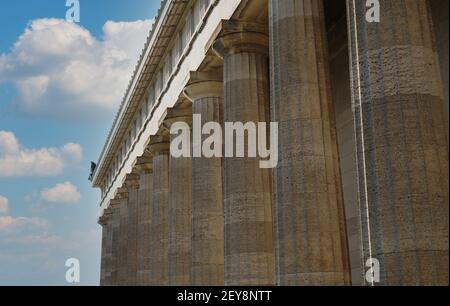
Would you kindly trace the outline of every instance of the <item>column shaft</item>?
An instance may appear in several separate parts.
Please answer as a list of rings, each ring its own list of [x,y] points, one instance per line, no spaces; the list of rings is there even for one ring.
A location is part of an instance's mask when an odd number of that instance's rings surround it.
[[[102,226],[102,236],[101,265],[101,269],[100,286],[106,286],[111,284],[111,274],[112,270],[111,261],[111,252],[112,224],[112,220],[111,209],[107,207],[104,211],[102,216],[100,217],[99,222]]]
[[[120,251],[119,247],[120,221],[120,204],[119,200],[113,200],[116,202],[113,204],[111,204],[111,261],[111,268],[110,285],[114,286],[119,284],[118,279],[119,257]]]
[[[151,260],[151,251],[150,247],[151,233],[151,218],[152,214],[151,205],[152,190],[153,184],[153,177],[152,173],[144,173],[140,175],[140,184],[138,206],[139,211],[138,216],[138,231],[137,240],[138,246],[137,253],[138,257],[137,261],[138,266],[137,275],[137,285],[143,286],[147,286],[151,285],[151,272],[150,268]]]
[[[225,227],[225,285],[271,285],[275,284],[274,273],[274,254],[271,199],[271,174],[269,169],[260,169],[259,158],[240,157],[225,158],[224,165],[224,199]],[[224,31],[214,45],[215,50],[224,58],[224,122],[231,122],[253,123],[264,122],[269,123],[270,119],[269,104],[269,84],[268,53],[267,44],[268,38],[263,32],[238,32],[247,25],[228,21],[224,26]],[[255,31],[261,28],[257,24]],[[247,143],[244,148],[249,149]],[[249,155],[246,150],[245,156]]]
[[[118,252],[117,275],[117,285],[122,286],[127,285],[128,281],[128,271],[127,266],[128,258],[127,260],[128,254],[127,246],[128,232],[128,195],[120,199],[120,221],[118,237]]]
[[[324,9],[322,1],[310,0],[271,0],[270,11],[272,86],[272,120],[279,123],[279,164],[273,172],[274,198],[274,209],[276,224],[277,276],[279,285],[340,285],[348,283],[349,273],[345,225],[337,147],[335,120],[330,88]]]
[[[444,100],[429,6],[429,1],[421,0],[398,1],[394,0],[381,0],[381,23],[367,23],[365,16],[367,9],[362,1],[347,0],[348,9],[352,71],[352,84],[357,147],[360,205],[363,234],[364,262],[371,257],[379,260],[381,267],[381,285],[448,285],[448,211],[449,207],[448,186],[448,148],[443,101]]]
[[[105,286],[106,275],[107,271],[106,252],[107,237],[108,235],[107,223],[105,221],[102,225],[102,231],[101,250],[101,260],[100,279],[100,286]]]
[[[171,155],[169,165],[169,206],[168,210],[169,218],[169,259],[169,285],[174,286],[186,286],[191,285],[192,246],[192,164],[192,159],[183,157],[176,158]],[[178,121],[183,122],[190,118],[174,116],[168,119],[163,123],[170,129],[171,124]],[[171,135],[171,141],[178,136],[179,135]],[[187,134],[191,132],[188,126]],[[189,109],[189,113],[193,112]]]
[[[106,265],[104,282],[105,286],[110,286],[111,284],[112,272],[112,247],[113,227],[113,223],[111,209],[108,209],[108,218],[106,226],[107,230],[106,241],[105,253],[106,251],[105,259]]]
[[[168,285],[168,229],[168,216],[169,182],[168,178],[169,166],[169,156],[167,151],[163,153],[159,153],[153,157],[153,177],[152,210],[151,235],[150,245],[151,255],[151,263],[150,268],[152,285],[161,286]]]
[[[192,286],[217,286],[224,285],[224,224],[223,201],[222,166],[223,158],[193,157],[192,162],[192,199],[193,203],[192,210]],[[223,86],[221,81],[204,81],[189,85],[185,90],[186,95],[193,101],[193,115],[201,115],[201,126],[208,122],[214,122],[223,123]],[[208,136],[203,134],[202,143]]]
[[[137,242],[138,214],[138,191],[137,186],[129,187],[128,213],[127,228],[127,259],[126,263],[127,275],[127,285],[132,286],[136,285],[137,277]]]

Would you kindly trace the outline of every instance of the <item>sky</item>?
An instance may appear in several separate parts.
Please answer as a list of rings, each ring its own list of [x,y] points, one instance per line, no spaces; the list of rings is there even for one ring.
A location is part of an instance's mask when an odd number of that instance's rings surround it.
[[[66,282],[66,259],[77,258],[80,264],[80,285],[99,285],[100,268],[101,227],[97,223],[99,211],[100,191],[93,188],[88,180],[90,162],[97,160],[149,32],[160,4],[160,0],[80,0],[80,21],[76,23],[66,21],[66,0],[5,0],[0,2],[0,285],[74,285]]]

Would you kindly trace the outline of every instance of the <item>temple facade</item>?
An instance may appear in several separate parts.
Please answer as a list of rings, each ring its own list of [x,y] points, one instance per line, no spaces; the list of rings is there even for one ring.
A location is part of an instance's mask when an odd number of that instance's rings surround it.
[[[102,227],[101,285],[179,286],[244,285],[448,285],[448,226],[449,207],[448,164],[448,0],[164,0],[135,70],[92,177],[93,186],[101,189],[101,211],[99,223]],[[260,168],[260,157],[173,157],[170,145],[176,135],[170,133],[173,124],[182,122],[192,128],[193,115],[201,115],[202,122],[277,122],[277,164],[273,169]]]

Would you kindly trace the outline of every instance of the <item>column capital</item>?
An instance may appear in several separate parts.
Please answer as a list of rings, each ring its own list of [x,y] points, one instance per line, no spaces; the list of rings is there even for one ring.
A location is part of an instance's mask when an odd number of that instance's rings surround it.
[[[127,188],[128,190],[131,189],[135,189],[139,188],[139,183],[140,177],[138,174],[132,173],[130,173],[126,175],[123,182],[123,187]]]
[[[103,227],[107,225],[107,220],[104,215],[103,215],[99,217],[97,223],[101,226]]]
[[[183,92],[183,94],[192,102],[204,98],[212,97],[216,97],[223,98],[224,93],[223,82],[223,74],[212,72],[190,72],[189,80]]]
[[[172,108],[167,110],[167,114],[165,119],[163,122],[163,127],[169,131],[170,134],[170,131],[171,127],[173,123],[178,122],[184,122],[188,124],[190,127],[192,124],[192,108],[190,107],[185,107],[183,108]]]
[[[115,199],[111,199],[108,206],[109,207],[107,208],[112,210],[116,208],[120,205],[120,199],[118,198],[113,198]]]
[[[153,169],[153,157],[148,155],[144,156],[142,156],[137,158],[133,168],[134,169],[132,170],[138,174],[147,174],[152,173]]]
[[[157,135],[151,137],[150,141],[147,146],[145,150],[146,154],[150,154],[153,156],[160,155],[169,154],[170,150],[170,136],[168,132],[164,127]]]
[[[128,189],[124,187],[120,187],[122,188],[118,188],[116,191],[115,197],[120,200],[120,199],[124,199],[128,198]]]
[[[102,227],[106,226],[110,219],[112,213],[110,209],[108,208],[104,210],[102,215],[100,216],[98,220],[98,224],[102,226]]]
[[[110,207],[108,207],[103,211],[103,215],[107,217],[110,217],[112,213],[112,211]]]
[[[269,49],[269,41],[268,28],[266,25],[258,23],[229,20],[227,21],[222,21],[221,30],[217,38],[214,42],[212,46],[217,55],[223,58],[229,54],[248,53],[260,53],[268,55]]]

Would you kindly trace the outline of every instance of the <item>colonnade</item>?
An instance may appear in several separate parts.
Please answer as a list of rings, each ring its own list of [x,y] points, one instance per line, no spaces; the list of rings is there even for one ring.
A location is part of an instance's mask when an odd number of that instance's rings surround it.
[[[100,220],[103,227],[101,283],[105,285],[351,285],[348,248],[334,110],[331,88],[323,1],[311,0],[269,0],[269,24],[259,24],[246,20],[224,20],[211,48],[223,62],[222,71],[193,71],[176,107],[168,110],[158,133],[150,138],[144,155],[140,157]],[[355,127],[359,203],[362,235],[361,267],[373,257],[380,262],[382,285],[448,284],[448,149],[442,85],[435,43],[430,34],[432,30],[428,1],[416,0],[383,0],[383,23],[366,23],[364,1],[347,0],[351,73],[351,85]],[[260,169],[258,158],[175,158],[170,155],[170,125],[179,121],[191,124],[193,114],[201,114],[202,122],[279,122],[278,165],[273,169]]]

